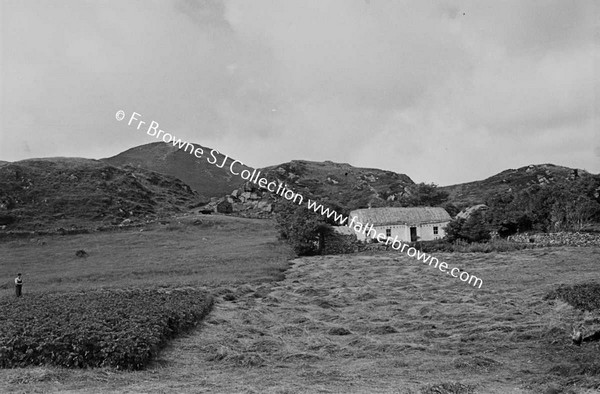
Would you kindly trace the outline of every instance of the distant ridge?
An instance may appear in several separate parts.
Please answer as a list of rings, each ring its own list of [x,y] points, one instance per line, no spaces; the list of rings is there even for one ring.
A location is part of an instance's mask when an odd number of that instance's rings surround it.
[[[373,204],[380,205],[392,196],[399,196],[405,192],[405,187],[415,183],[406,175],[380,169],[355,167],[347,163],[317,162],[302,160],[293,160],[289,162],[257,169],[270,180],[286,183],[292,189],[308,198],[317,198],[350,209],[367,207]],[[235,190],[243,192],[250,187],[245,180],[229,171],[229,164],[235,160],[229,157],[223,169],[207,162],[211,149],[198,144],[193,145],[204,149],[203,158],[198,158],[186,151],[163,142],[156,142],[132,148],[102,161],[118,167],[130,166],[154,171],[176,177],[187,184],[200,194],[207,197],[223,198],[230,195]],[[217,164],[221,164],[225,156],[220,153]],[[241,171],[243,167],[236,164],[236,171]]]
[[[319,199],[322,203],[338,206],[346,210],[365,208],[372,206],[385,206],[409,192],[406,188],[416,183],[407,175],[379,169],[355,167],[346,163],[337,163],[330,161],[319,162],[303,160],[293,160],[288,162],[257,169],[261,171],[263,177],[287,184],[291,189],[307,198]],[[204,149],[204,157],[198,158],[186,151],[163,142],[156,142],[132,148],[117,155],[102,160],[114,166],[130,166],[163,173],[180,179],[201,195],[221,199],[227,197],[233,203],[239,203],[241,193],[255,189],[252,185],[248,186],[245,180],[229,171],[229,164],[235,159],[229,157],[223,169],[207,162],[211,149],[198,144],[193,145]],[[582,169],[577,169],[551,164],[528,165],[517,169],[508,169],[483,180],[440,187],[440,189],[449,193],[449,202],[461,207],[484,203],[486,196],[492,193],[516,192],[535,184],[546,184],[576,176],[595,176]],[[222,162],[224,155],[220,154],[218,158],[218,165]],[[237,190],[236,195],[232,195],[233,190]]]
[[[596,176],[582,169],[577,169],[551,164],[534,164],[516,169],[508,169],[483,180],[441,187],[441,189],[449,193],[449,200],[456,205],[468,206],[485,203],[485,197],[491,193],[496,193],[517,192],[535,184],[550,184],[561,180],[574,179],[575,177],[592,176]]]
[[[176,177],[184,182],[200,194],[207,197],[220,197],[241,186],[245,181],[238,176],[232,174],[229,170],[229,165],[234,159],[228,158],[225,166],[219,168],[226,155],[216,154],[218,160],[216,164],[210,164],[207,160],[210,156],[211,148],[205,147],[198,144],[192,144],[196,147],[203,148],[204,154],[200,159],[187,151],[163,142],[154,142],[129,149],[112,157],[106,158],[101,160],[114,166],[122,167],[127,165],[137,168],[141,168]],[[245,168],[236,164],[236,171]]]

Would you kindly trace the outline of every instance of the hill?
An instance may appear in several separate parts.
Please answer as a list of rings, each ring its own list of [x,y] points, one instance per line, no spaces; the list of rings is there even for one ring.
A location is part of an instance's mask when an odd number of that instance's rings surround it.
[[[407,188],[415,183],[406,175],[378,169],[354,167],[346,163],[336,163],[329,161],[319,162],[300,160],[293,161],[260,169],[261,173],[260,177],[264,177],[268,180],[287,185],[287,188],[302,195],[305,199],[309,198],[325,205],[346,213],[352,209],[383,205],[407,193]],[[270,212],[271,205],[277,201],[277,195],[264,189],[260,189],[253,183],[246,183],[223,198],[232,204],[233,211],[245,216],[255,217],[262,216],[265,211]]]
[[[263,172],[270,178],[275,178],[289,185],[296,191],[307,197],[319,198],[320,202],[337,204],[348,209],[368,206],[376,202],[382,202],[388,200],[392,200],[405,193],[405,187],[415,184],[411,178],[404,174],[400,174],[390,171],[371,168],[359,168],[346,163],[335,163],[330,161],[318,162],[298,160],[274,166],[264,168]]]
[[[204,199],[179,179],[143,169],[127,167],[117,168],[102,161],[78,158],[47,158],[43,159],[31,159],[0,165],[0,226],[5,226],[5,230],[37,230],[53,228],[88,228],[100,225],[119,224],[128,219],[127,223],[151,219],[186,210],[189,206],[201,204]]]
[[[563,180],[573,180],[578,177],[595,176],[582,169],[576,169],[550,164],[542,164],[540,165],[531,165],[515,169],[508,169],[483,180],[454,185],[440,187],[440,189],[449,193],[449,201],[458,206],[469,206],[484,203],[487,195],[516,192],[537,184],[541,185],[554,183]]]
[[[205,147],[198,144],[193,144],[196,148],[201,147],[204,151],[204,156],[200,159],[190,153],[172,145],[161,142],[156,142],[135,147],[109,158],[100,159],[108,164],[119,167],[128,166],[149,170],[176,177],[184,182],[201,195],[208,197],[219,197],[229,193],[243,184],[244,180],[229,171],[229,165],[234,159],[228,158],[226,164],[223,168],[216,167],[225,159],[225,155],[216,155],[218,160],[216,164],[210,164],[207,160],[210,156],[211,148]],[[237,166],[240,170],[243,166]]]
[[[130,166],[140,169],[145,169],[173,176],[180,179],[201,195],[213,198],[213,206],[222,201],[227,200],[232,204],[234,212],[243,212],[246,216],[257,217],[269,212],[272,203],[276,201],[277,196],[248,182],[229,171],[229,164],[235,159],[229,158],[222,169],[208,162],[210,148],[195,144],[204,150],[204,155],[201,159],[171,144],[157,142],[132,148],[117,155],[101,160],[114,166]],[[302,160],[294,160],[289,162],[258,169],[264,177],[270,180],[287,184],[291,189],[307,198],[312,198],[347,209],[362,208],[372,205],[381,205],[406,193],[406,187],[415,184],[407,175],[378,169],[354,167],[347,163],[317,162]],[[221,154],[218,158],[217,164],[221,164],[225,156]],[[242,167],[238,165],[235,170],[241,171]]]

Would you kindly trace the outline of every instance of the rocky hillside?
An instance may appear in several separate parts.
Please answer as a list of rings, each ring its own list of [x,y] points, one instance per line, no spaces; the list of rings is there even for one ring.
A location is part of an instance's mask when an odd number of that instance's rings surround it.
[[[330,161],[316,162],[301,160],[295,160],[290,162],[261,169],[261,177],[265,177],[270,181],[282,182],[290,189],[302,195],[305,199],[310,198],[340,211],[346,212],[358,208],[384,204],[388,201],[392,201],[407,192],[406,187],[415,183],[406,175],[384,170],[354,167],[345,163],[335,163]],[[229,202],[234,213],[251,217],[261,217],[270,212],[279,197],[275,194],[259,188],[254,183],[246,183],[220,199],[214,198],[210,205],[211,208],[224,201]]]
[[[376,201],[393,200],[406,192],[405,187],[415,183],[407,175],[376,169],[354,167],[345,163],[335,163],[330,161],[318,162],[295,160],[287,163],[265,168],[264,173],[289,185],[293,190],[302,194],[307,197],[319,198],[323,202],[329,202],[350,209],[365,207]]]
[[[211,165],[207,160],[210,156],[211,148],[204,147],[198,144],[193,145],[204,149],[204,156],[200,159],[190,153],[172,145],[161,142],[156,142],[135,147],[109,158],[101,160],[116,167],[128,166],[149,170],[176,177],[184,182],[201,195],[208,197],[220,197],[241,186],[245,181],[239,177],[232,174],[229,170],[229,165],[234,159],[228,158],[225,166],[219,168],[225,155],[216,155],[218,162]],[[236,169],[242,170],[242,166],[237,165]]]
[[[46,159],[31,159],[0,165],[0,231],[88,228],[104,225],[128,224],[148,220],[188,209],[191,206],[204,204],[206,200],[179,179],[142,169],[129,167],[117,168],[102,161],[76,158],[50,158]]]
[[[517,169],[509,169],[483,180],[448,186],[441,187],[441,189],[449,193],[449,200],[457,206],[467,206],[484,203],[486,195],[493,194],[500,194],[506,192],[515,192],[526,188],[535,184],[549,184],[560,180],[573,179],[577,177],[592,176],[598,176],[591,174],[584,170],[565,167],[549,164],[544,164],[540,165],[531,165]]]
[[[226,164],[222,169],[208,162],[210,148],[203,147],[205,154],[200,160],[192,154],[170,144],[158,142],[136,147],[102,161],[117,166],[129,166],[158,172],[179,178],[200,194],[212,199],[209,209],[216,210],[217,205],[222,202],[222,211],[253,217],[268,216],[277,198],[273,193],[260,189],[254,184],[247,184],[245,180],[229,171],[229,164],[234,159],[228,158]],[[295,192],[346,213],[351,209],[390,205],[394,201],[411,195],[410,186],[415,184],[407,175],[376,169],[354,167],[347,163],[321,162],[295,160],[261,169],[262,177],[284,183]],[[542,164],[507,170],[483,180],[438,188],[449,193],[449,201],[460,209],[485,202],[488,195],[517,192],[535,184],[549,184],[562,180],[580,177],[593,176],[586,171],[548,164]],[[218,163],[222,162],[224,156],[220,154]]]

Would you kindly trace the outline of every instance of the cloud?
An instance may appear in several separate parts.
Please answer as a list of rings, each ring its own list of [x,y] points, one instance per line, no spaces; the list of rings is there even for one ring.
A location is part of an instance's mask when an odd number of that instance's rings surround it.
[[[406,173],[415,179],[446,184],[483,178],[505,169],[538,162],[577,166],[599,173],[597,131],[599,78],[596,70],[600,55],[595,26],[600,7],[594,1],[420,2],[372,0],[285,1],[261,0],[194,1],[190,0],[102,2],[3,1],[2,45],[4,57],[2,72],[2,113],[11,114],[0,122],[0,158],[11,160],[33,156],[61,155],[103,157],[150,141],[143,133],[122,127],[113,119],[117,109],[140,112],[146,120],[155,120],[166,130],[191,141],[212,146],[253,166],[264,166],[294,159],[331,160]],[[32,152],[23,150],[26,141]]]
[[[172,130],[189,130],[192,122],[217,126],[203,128],[202,134],[217,134],[221,119],[214,104],[233,95],[238,83],[224,68],[237,57],[232,34],[223,18],[223,9],[213,3],[125,1],[109,5],[101,2],[64,1],[58,2],[28,1],[24,2],[7,2],[3,5],[7,23],[3,25],[3,46],[7,60],[2,70],[3,112],[13,114],[9,119],[3,120],[2,132],[10,144],[28,134],[33,152],[56,154],[90,155],[89,141],[114,141],[125,140],[127,145],[135,145],[145,142],[137,136],[124,135],[115,128],[114,112],[121,108],[128,112],[137,111],[162,122]],[[56,148],[46,151],[50,139]],[[216,21],[207,25],[206,20]]]

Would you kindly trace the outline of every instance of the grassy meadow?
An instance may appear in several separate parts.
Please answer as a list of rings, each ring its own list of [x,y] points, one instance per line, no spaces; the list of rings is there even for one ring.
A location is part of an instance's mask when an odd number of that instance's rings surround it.
[[[291,254],[290,248],[278,241],[272,223],[268,221],[208,215],[187,215],[141,228],[134,228],[117,232],[98,232],[90,234],[13,239],[0,241],[0,295],[12,296],[14,292],[13,281],[18,271],[23,273],[24,292],[57,291],[104,288],[206,286],[267,281],[282,278]],[[78,250],[85,250],[88,256],[83,258],[75,256]]]
[[[581,347],[572,345],[570,335],[572,325],[582,326],[588,334],[600,329],[600,313],[579,311],[562,301],[544,298],[561,284],[600,281],[600,248],[552,247],[497,253],[435,253],[436,257],[484,279],[479,290],[395,251],[371,251],[350,255],[303,257],[288,262],[290,249],[276,241],[276,233],[270,222],[226,217],[188,215],[166,224],[156,224],[144,230],[8,241],[0,244],[2,276],[10,280],[18,269],[25,274],[25,296],[28,292],[120,287],[189,286],[206,287],[216,298],[212,313],[194,330],[172,340],[145,370],[124,372],[108,368],[72,369],[44,366],[0,370],[0,392],[163,393],[404,393],[408,394],[513,393],[594,393],[600,391],[600,366],[598,344],[585,342]],[[89,252],[87,259],[74,256],[79,248]],[[12,296],[13,286],[5,285],[3,295]]]

